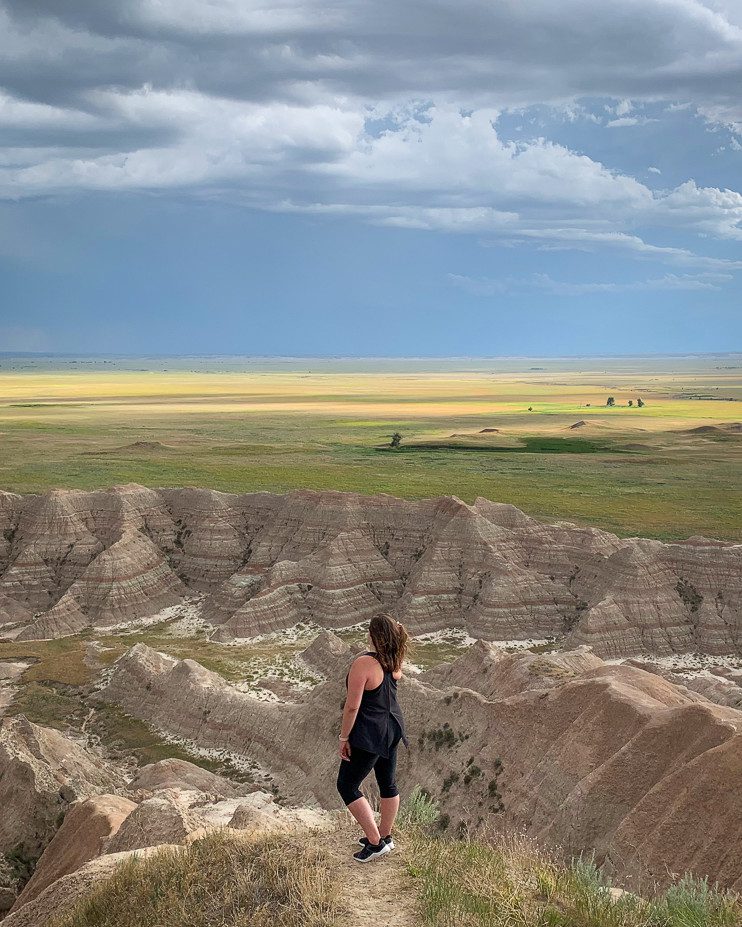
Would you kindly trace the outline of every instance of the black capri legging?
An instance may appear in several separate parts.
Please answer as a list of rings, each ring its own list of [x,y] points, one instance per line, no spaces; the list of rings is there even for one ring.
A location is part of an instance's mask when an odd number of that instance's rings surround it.
[[[362,797],[360,785],[373,768],[378,785],[380,796],[384,798],[392,798],[399,794],[395,779],[397,755],[397,743],[391,750],[388,758],[352,746],[350,760],[341,760],[337,781],[337,788],[343,801],[346,806]]]

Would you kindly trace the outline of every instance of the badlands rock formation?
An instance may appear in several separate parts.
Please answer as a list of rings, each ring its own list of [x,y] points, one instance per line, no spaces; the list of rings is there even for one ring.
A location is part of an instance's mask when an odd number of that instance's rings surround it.
[[[0,917],[13,908],[3,923],[13,927],[43,927],[115,870],[122,861],[161,850],[174,851],[213,830],[227,827],[245,832],[324,828],[335,820],[323,811],[279,806],[272,795],[251,785],[237,784],[182,761],[166,761],[142,768],[128,784],[89,748],[80,745],[56,731],[38,727],[20,718],[4,722],[0,744],[0,824],[4,841],[0,855]],[[22,861],[31,878],[23,884],[23,875],[13,871],[12,861]],[[115,784],[117,794],[106,791]]]
[[[742,547],[697,538],[677,545],[639,539],[622,540],[607,532],[561,523],[550,525],[537,522],[511,506],[480,499],[470,506],[451,496],[412,503],[391,497],[308,491],[235,495],[195,489],[152,490],[131,484],[100,492],[58,490],[37,497],[0,493],[0,623],[8,635],[37,639],[66,635],[90,626],[103,628],[147,617],[196,593],[205,595],[204,616],[213,623],[216,640],[248,637],[309,621],[327,629],[355,624],[384,607],[418,633],[458,627],[477,639],[501,640],[567,635],[573,645],[590,644],[601,657],[702,651],[715,654],[742,652]]]
[[[80,868],[57,879],[35,898],[15,909],[9,916],[2,921],[4,927],[45,927],[55,919],[61,916],[73,905],[82,899],[113,874],[120,865],[135,855],[139,858],[145,858],[150,855],[161,852],[179,852],[180,846],[162,845],[141,850],[104,855],[91,860]]]
[[[448,826],[513,825],[575,853],[595,851],[598,862],[628,879],[667,882],[669,872],[692,871],[728,887],[742,888],[742,712],[713,704],[702,696],[637,667],[606,664],[584,649],[562,654],[513,655],[482,641],[456,662],[403,681],[400,698],[408,720],[412,749],[399,755],[402,786],[423,785],[440,801]],[[311,655],[315,666],[322,664],[328,677],[297,704],[265,702],[239,691],[193,661],[175,661],[139,644],[119,659],[103,695],[137,717],[204,747],[228,750],[259,761],[272,772],[281,794],[297,801],[336,808],[336,733],[345,671],[353,653],[326,634],[326,655],[321,661],[316,644]]]
[[[15,908],[19,907],[36,897],[56,880],[80,868],[90,860],[96,858],[102,853],[107,841],[116,833],[124,821],[137,807],[135,803],[124,797],[115,795],[101,795],[74,804],[66,814],[61,825],[43,853],[30,880],[19,895]]]
[[[17,898],[9,915],[3,922],[4,927],[43,927],[113,874],[120,864],[135,855],[140,858],[159,852],[179,852],[184,845],[200,838],[210,831],[228,828],[246,833],[295,830],[312,831],[332,826],[336,819],[325,812],[278,806],[270,793],[255,791],[236,799],[221,799],[198,790],[162,789],[153,797],[140,799],[139,804],[122,795],[102,795],[76,803],[70,809],[38,862],[34,875]],[[208,783],[223,792],[226,783],[216,784],[214,775]],[[133,795],[130,782],[126,792]],[[180,770],[190,776],[193,770]]]
[[[92,753],[65,737],[57,731],[32,724],[22,716],[0,720],[0,854],[14,851],[30,858],[37,857],[55,833],[60,818],[75,801],[114,789],[122,784],[122,778],[115,770]]]
[[[170,758],[140,768],[128,786],[130,791],[152,793],[163,790],[181,789],[187,791],[198,791],[218,799],[236,798],[248,795],[257,789],[252,785],[233,782],[184,760]]]

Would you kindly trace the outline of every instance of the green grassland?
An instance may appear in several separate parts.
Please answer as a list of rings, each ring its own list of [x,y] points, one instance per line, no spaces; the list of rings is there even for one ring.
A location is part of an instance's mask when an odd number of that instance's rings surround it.
[[[390,494],[413,499],[451,493],[470,503],[478,496],[515,504],[534,516],[597,525],[624,535],[638,534],[668,539],[698,534],[742,540],[742,433],[734,427],[742,418],[742,365],[730,357],[621,360],[430,362],[389,361],[379,365],[306,361],[278,369],[212,369],[204,362],[191,369],[130,368],[112,361],[105,369],[26,369],[0,362],[0,488],[27,494],[55,487],[98,488],[132,481],[153,487],[195,485],[233,492],[327,489]],[[385,449],[395,431],[403,436],[398,450]],[[616,397],[613,409],[605,406],[608,395]],[[627,406],[641,396],[645,407]]]

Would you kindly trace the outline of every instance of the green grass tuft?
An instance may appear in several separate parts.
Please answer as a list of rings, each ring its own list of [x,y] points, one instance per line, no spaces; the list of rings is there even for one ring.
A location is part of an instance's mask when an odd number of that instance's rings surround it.
[[[403,808],[404,826],[402,837],[406,867],[419,896],[420,924],[430,927],[738,927],[742,922],[742,900],[737,896],[717,890],[706,882],[686,877],[652,899],[645,899],[628,892],[612,894],[610,880],[596,865],[592,858],[581,857],[565,864],[526,837],[510,835],[491,840],[450,839],[440,826],[436,803],[417,788]]]

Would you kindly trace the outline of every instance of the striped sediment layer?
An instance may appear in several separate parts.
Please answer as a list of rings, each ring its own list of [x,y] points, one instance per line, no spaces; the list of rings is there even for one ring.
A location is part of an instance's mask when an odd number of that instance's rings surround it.
[[[33,497],[0,492],[0,627],[20,638],[54,638],[92,627],[107,627],[147,618],[195,593],[204,595],[204,616],[213,624],[215,640],[227,641],[280,630],[304,621],[332,629],[356,623],[385,608],[417,634],[456,627],[479,639],[499,640],[565,637],[570,645],[589,644],[602,657],[700,652],[715,654],[742,654],[742,547],[701,538],[669,544],[647,539],[621,539],[610,533],[566,523],[544,524],[513,507],[479,499],[471,506],[452,496],[412,502],[390,497],[328,492],[226,494],[202,489],[153,489],[128,485],[97,492],[59,490]]]

